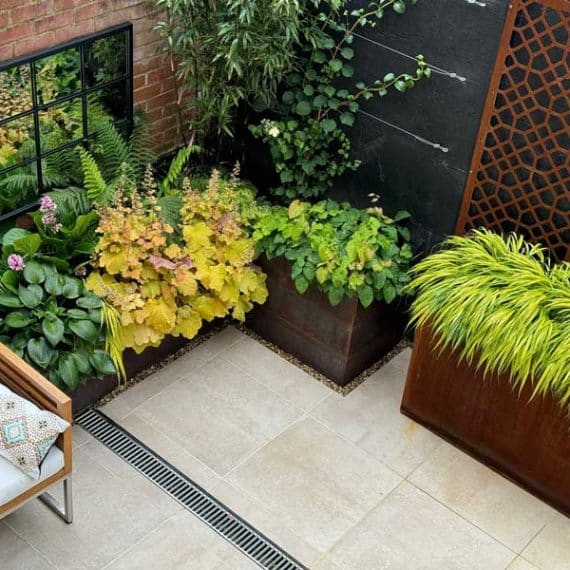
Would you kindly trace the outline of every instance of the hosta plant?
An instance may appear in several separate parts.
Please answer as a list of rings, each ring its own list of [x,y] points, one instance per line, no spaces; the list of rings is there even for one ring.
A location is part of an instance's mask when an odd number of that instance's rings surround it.
[[[393,219],[385,215],[380,208],[375,207],[364,210],[351,207],[349,203],[338,203],[331,200],[322,201],[313,205],[295,200],[287,207],[275,206],[259,216],[254,226],[253,236],[259,253],[264,253],[268,258],[283,257],[291,262],[291,275],[298,291],[303,294],[310,285],[315,285],[325,293],[332,305],[336,305],[345,297],[357,297],[365,308],[375,300],[383,300],[389,303],[399,296],[408,280],[407,272],[412,255],[409,239],[409,230],[398,223],[410,215],[400,211]]]
[[[130,347],[139,352],[150,346],[157,346],[166,335],[194,337],[204,321],[228,315],[243,321],[246,312],[252,308],[254,302],[263,303],[266,297],[265,275],[251,266],[254,254],[253,242],[244,232],[236,201],[231,192],[220,192],[220,176],[214,172],[204,192],[193,189],[189,180],[184,183],[180,224],[177,232],[162,219],[152,178],[148,173],[141,193],[129,182],[120,185],[113,205],[100,210],[99,241],[93,263],[94,270],[87,279],[88,287],[117,310],[120,316],[120,342],[124,348]]]
[[[9,347],[57,385],[69,391],[74,390],[85,378],[113,374],[118,370],[105,349],[106,339],[101,299],[88,291],[81,280],[70,275],[60,273],[54,265],[26,259],[14,252],[7,259],[9,269],[3,272],[0,279],[0,341]]]
[[[412,306],[413,322],[419,325],[429,325],[438,342],[438,348],[449,347],[456,349],[461,358],[487,372],[506,373],[516,389],[530,383],[534,395],[552,393],[563,405],[570,401],[570,263],[550,264],[546,251],[540,245],[530,245],[514,234],[504,237],[485,230],[478,230],[466,236],[449,238],[438,252],[428,257],[415,266],[413,279],[408,290],[418,295]]]

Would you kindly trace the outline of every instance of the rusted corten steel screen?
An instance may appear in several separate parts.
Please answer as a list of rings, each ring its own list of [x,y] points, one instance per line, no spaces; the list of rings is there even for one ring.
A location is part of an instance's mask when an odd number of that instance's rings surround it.
[[[541,242],[550,248],[556,260],[570,259],[570,167],[569,160],[570,138],[570,54],[569,47],[570,25],[570,0],[514,0],[508,15],[473,157],[457,226],[457,234],[475,227],[484,226],[497,231],[517,231],[533,241]]]

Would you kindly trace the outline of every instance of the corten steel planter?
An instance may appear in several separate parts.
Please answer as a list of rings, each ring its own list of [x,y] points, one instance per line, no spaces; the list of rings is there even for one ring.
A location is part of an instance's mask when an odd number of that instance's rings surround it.
[[[426,327],[417,331],[401,407],[402,412],[515,482],[570,517],[570,416],[551,395],[530,400],[531,390],[528,385],[520,392],[512,389],[507,376],[494,374],[485,375],[458,357],[453,351],[445,350],[440,354],[434,348],[434,341],[430,329]]]
[[[138,354],[131,349],[127,349],[124,354],[124,361],[127,377],[129,379],[172,354],[187,344],[189,340],[183,337],[175,337],[167,336],[158,347],[150,347]],[[108,394],[118,386],[118,380],[117,376],[106,376],[101,379],[91,378],[70,394],[72,401],[74,415],[90,405],[96,402]]]
[[[256,333],[315,369],[339,385],[344,386],[388,352],[401,339],[405,322],[403,312],[396,305],[376,302],[365,310],[356,298],[343,300],[338,306],[331,306],[326,296],[314,286],[302,295],[298,293],[290,276],[291,266],[287,261],[281,258],[270,260],[263,258],[258,261],[266,274],[269,297],[265,304],[258,306],[248,315],[247,324]]]

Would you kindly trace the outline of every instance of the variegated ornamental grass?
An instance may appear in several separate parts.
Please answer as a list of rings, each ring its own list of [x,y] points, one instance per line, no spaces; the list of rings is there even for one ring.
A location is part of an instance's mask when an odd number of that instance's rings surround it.
[[[570,263],[551,264],[546,250],[542,246],[529,244],[516,234],[503,237],[482,228],[463,237],[455,236],[447,239],[439,251],[419,262],[413,269],[413,279],[408,288],[408,292],[418,294],[412,306],[412,323],[422,326],[428,325],[436,336],[438,351],[448,346],[457,351],[462,359],[486,372],[507,373],[514,387],[519,389],[531,382],[534,396],[552,393],[563,406],[570,402]]]

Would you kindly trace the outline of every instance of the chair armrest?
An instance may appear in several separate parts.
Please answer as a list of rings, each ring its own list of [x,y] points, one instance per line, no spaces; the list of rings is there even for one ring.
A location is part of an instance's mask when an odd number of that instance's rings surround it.
[[[51,412],[72,423],[72,402],[69,396],[64,393],[38,372],[4,345],[0,343],[0,378],[3,383],[15,392],[34,403],[41,409]],[[57,444],[64,453],[66,474],[71,472],[72,444],[71,429],[67,429],[58,439]]]

